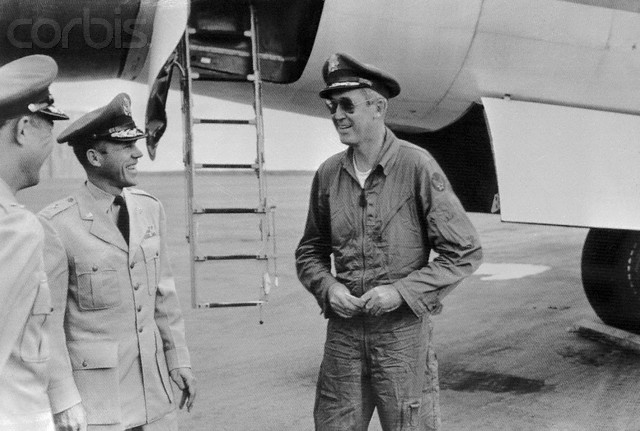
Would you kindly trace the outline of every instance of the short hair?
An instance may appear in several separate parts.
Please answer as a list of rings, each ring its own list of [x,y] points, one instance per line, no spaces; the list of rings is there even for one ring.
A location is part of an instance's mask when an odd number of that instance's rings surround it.
[[[86,154],[89,149],[99,150],[99,147],[103,146],[103,141],[97,141],[91,140],[87,142],[86,141],[78,142],[68,142],[71,146],[76,157],[81,165],[86,168],[91,166],[88,159]]]
[[[373,89],[368,87],[363,87],[361,89],[366,99],[371,99],[376,100],[379,98],[387,100],[384,96]]]

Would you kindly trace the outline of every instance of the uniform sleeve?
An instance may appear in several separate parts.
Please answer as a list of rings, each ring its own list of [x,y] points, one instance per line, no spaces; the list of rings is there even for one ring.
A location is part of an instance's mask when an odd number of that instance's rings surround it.
[[[315,175],[312,183],[308,213],[304,232],[295,253],[297,274],[300,281],[308,291],[314,295],[323,312],[326,316],[329,308],[327,296],[328,289],[334,284],[338,282],[331,272],[331,255],[332,251],[331,242],[330,216],[327,199],[321,191],[320,182],[320,170]]]
[[[0,258],[2,274],[0,282],[0,373],[1,373],[16,342],[24,328],[38,291],[41,280],[44,276],[42,265],[42,231],[36,217],[26,211],[17,211],[0,215]]]
[[[159,203],[160,218],[160,278],[156,295],[155,308],[155,320],[160,332],[166,359],[169,371],[181,367],[191,367],[190,356],[186,344],[184,319],[181,310],[172,273],[166,241],[166,217],[163,207]]]
[[[73,377],[71,364],[67,348],[64,327],[64,318],[66,309],[68,290],[68,263],[66,251],[57,233],[48,221],[41,216],[40,221],[43,227],[45,236],[44,247],[44,263],[51,294],[53,311],[51,315],[50,332],[51,357],[50,362],[50,380],[48,390],[51,408],[54,414],[61,412],[80,402],[81,398]]]
[[[434,160],[430,160],[421,172],[417,189],[418,207],[422,225],[427,234],[429,245],[438,255],[424,267],[393,283],[405,301],[416,315],[420,316],[428,311],[433,312],[441,307],[440,300],[478,268],[482,260],[482,252],[479,237],[460,202],[454,193],[444,173]]]

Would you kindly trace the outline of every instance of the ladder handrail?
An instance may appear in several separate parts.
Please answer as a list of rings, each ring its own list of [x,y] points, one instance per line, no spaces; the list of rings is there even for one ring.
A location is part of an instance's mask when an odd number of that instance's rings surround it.
[[[197,241],[193,238],[197,238],[196,225],[193,216],[194,202],[194,190],[195,176],[193,148],[193,122],[192,109],[193,105],[192,94],[192,85],[189,42],[189,31],[187,30],[180,42],[178,49],[178,60],[180,64],[181,77],[180,82],[182,97],[183,129],[184,129],[183,162],[185,166],[185,173],[187,228],[187,239],[189,244],[190,256],[192,257],[197,255]],[[196,308],[199,301],[196,285],[196,272],[195,265],[190,261],[190,280],[191,302],[192,308]]]
[[[274,286],[278,285],[277,276],[274,211],[275,207],[267,207],[266,177],[264,169],[264,126],[262,102],[262,81],[260,73],[258,19],[254,4],[249,4],[250,18],[250,30],[243,33],[251,39],[251,74],[246,77],[247,81],[253,81],[253,106],[255,116],[253,120],[219,120],[195,118],[193,114],[192,80],[198,79],[198,74],[191,70],[189,35],[195,32],[188,27],[177,49],[178,56],[174,66],[180,69],[181,78],[180,85],[182,96],[183,125],[184,133],[183,160],[185,167],[186,204],[187,220],[187,239],[189,243],[191,302],[192,308],[211,308],[259,305],[262,312],[262,304],[267,302],[267,298],[271,285],[271,274],[274,275]],[[251,258],[266,261],[265,268],[262,279],[262,298],[257,301],[227,302],[201,302],[198,293],[196,264],[212,260],[236,260]],[[200,256],[198,248],[198,225],[195,219],[195,215],[240,213],[241,212],[252,213],[260,215],[260,238],[262,246],[262,252],[255,255]],[[194,190],[197,171],[199,167],[218,168],[253,168],[258,178],[258,204],[256,209],[238,208],[196,208]],[[250,125],[256,127],[256,159],[254,164],[195,163],[193,126],[199,124],[222,124]]]

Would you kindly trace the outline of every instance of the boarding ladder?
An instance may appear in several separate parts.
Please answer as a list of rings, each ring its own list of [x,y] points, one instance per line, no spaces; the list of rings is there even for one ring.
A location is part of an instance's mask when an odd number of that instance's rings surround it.
[[[182,95],[182,104],[184,135],[184,158],[186,182],[187,239],[189,244],[190,258],[191,301],[193,308],[211,308],[256,306],[260,308],[260,323],[262,323],[262,305],[266,303],[272,286],[277,286],[276,247],[275,238],[274,207],[267,204],[267,191],[264,164],[264,133],[262,103],[262,86],[260,70],[257,17],[254,5],[250,4],[250,29],[241,34],[250,40],[251,73],[241,79],[253,85],[253,111],[256,117],[248,119],[213,119],[197,118],[193,116],[192,81],[208,81],[239,80],[214,73],[203,73],[192,70],[191,60],[193,54],[190,50],[189,35],[194,33],[194,29],[188,28],[177,49],[177,61],[181,74],[180,84]],[[195,163],[194,155],[195,151],[193,128],[197,125],[234,125],[255,127],[257,156],[254,163],[247,164],[225,163]],[[202,217],[239,217],[238,214],[252,214],[259,218],[258,222],[260,250],[256,253],[207,255],[200,252],[198,227]],[[258,188],[258,202],[256,207],[227,207],[205,208],[197,205],[194,189],[199,178],[197,174],[206,171],[231,170],[253,170],[257,176]],[[258,283],[257,299],[245,301],[201,301],[199,287],[199,272],[202,266],[223,261],[244,261],[243,265],[237,265],[233,271],[240,274],[248,263],[245,261],[256,261],[252,264],[263,266],[261,279]]]

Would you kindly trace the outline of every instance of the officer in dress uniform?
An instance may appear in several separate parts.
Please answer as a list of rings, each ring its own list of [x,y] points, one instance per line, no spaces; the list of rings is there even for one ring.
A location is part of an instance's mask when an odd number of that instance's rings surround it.
[[[53,145],[52,129],[54,120],[65,120],[69,118],[54,106],[49,87],[57,75],[58,67],[52,58],[42,55],[34,55],[18,59],[0,68],[0,200],[0,309],[0,429],[7,431],[37,431],[54,429],[47,389],[49,382],[49,317],[52,310],[50,294],[44,270],[43,253],[44,232],[36,216],[19,204],[15,197],[16,191],[38,184],[40,168],[51,152]]]
[[[163,206],[156,198],[141,190],[132,188],[137,182],[137,161],[142,155],[135,142],[146,135],[137,128],[131,116],[130,97],[122,92],[107,105],[82,116],[58,136],[58,142],[70,144],[89,177],[76,193],[45,208],[40,215],[53,226],[59,237],[59,247],[51,247],[51,260],[58,259],[69,271],[62,283],[51,284],[52,292],[61,292],[67,306],[63,324],[67,349],[58,361],[69,365],[68,391],[79,391],[89,430],[126,430],[145,431],[178,430],[170,377],[182,391],[181,405],[191,409],[196,392],[185,336],[184,324],[171,271],[166,241],[166,222]],[[66,411],[66,422],[75,423],[81,407]]]

